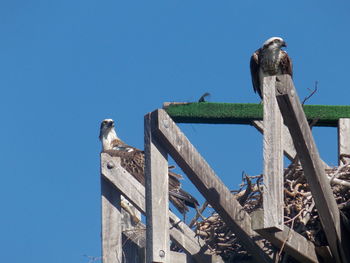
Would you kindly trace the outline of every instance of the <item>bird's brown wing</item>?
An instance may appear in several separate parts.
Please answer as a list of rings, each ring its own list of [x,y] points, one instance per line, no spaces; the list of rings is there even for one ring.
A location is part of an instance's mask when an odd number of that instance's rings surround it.
[[[293,69],[292,62],[286,51],[282,50],[282,56],[280,62],[280,66],[282,74],[289,74],[292,78],[293,76]]]
[[[123,158],[121,158],[121,164],[124,169],[125,169],[137,179],[141,184],[145,185],[144,168],[144,152],[139,150],[134,150],[136,151],[131,152]]]
[[[144,152],[136,148],[132,147],[133,151],[129,152],[125,151],[111,150],[103,151],[110,155],[120,157],[121,162],[121,166],[140,182],[141,184],[145,185],[144,168]],[[184,213],[188,211],[188,207],[186,206],[194,207],[197,205],[199,205],[197,200],[191,195],[185,191],[181,189],[181,184],[179,179],[182,179],[182,176],[169,170],[168,172],[169,180],[169,199],[180,212]]]
[[[259,57],[260,49],[259,49],[255,51],[251,57],[250,62],[250,66],[251,78],[254,91],[254,92],[258,92],[259,95],[262,99],[262,94],[260,86],[259,71]]]
[[[105,152],[112,156],[120,157],[121,165],[125,170],[135,177],[141,184],[145,185],[144,174],[144,155],[143,151],[133,148],[134,150],[130,152],[126,151],[114,150],[107,150],[103,152]]]

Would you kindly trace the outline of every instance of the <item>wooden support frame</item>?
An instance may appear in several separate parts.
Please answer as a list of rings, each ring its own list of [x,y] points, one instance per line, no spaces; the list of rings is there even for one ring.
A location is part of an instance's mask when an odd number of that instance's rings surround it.
[[[289,132],[288,128],[284,125],[283,128],[283,132],[282,136],[283,138],[282,143],[283,141],[283,147],[284,155],[291,161],[293,161],[296,155],[296,151],[294,146],[293,141]],[[264,132],[264,123],[265,122],[256,120],[257,121],[252,121],[252,125],[260,132],[263,134]],[[321,161],[326,169],[330,168],[328,164],[321,159]]]
[[[338,161],[339,159],[339,165],[341,165],[341,159],[343,154],[345,154],[349,155],[350,153],[350,118],[340,118],[338,124],[338,152],[339,156]],[[342,158],[348,163],[350,160],[350,158],[346,157]]]
[[[113,185],[114,193],[120,191],[125,198],[143,214],[145,214],[146,207],[145,200],[145,187],[140,183],[121,166],[119,157],[115,156],[115,152],[110,152],[106,151],[106,152],[101,153],[101,173],[104,178]],[[197,237],[194,232],[173,213],[169,210],[169,215],[170,221],[168,226],[171,239],[198,263],[223,263],[221,257],[210,255],[207,247],[205,243],[201,238]]]
[[[101,235],[102,239],[102,263],[109,263],[122,262],[122,234],[121,219],[122,217],[121,212],[121,208],[120,204],[121,198],[120,192],[116,192],[112,184],[102,176],[101,177],[101,193],[102,225]],[[101,158],[101,173],[102,175],[102,167],[106,165]]]
[[[169,262],[170,258],[169,230],[168,226],[169,218],[169,205],[168,188],[169,184],[168,179],[168,167],[167,154],[157,141],[152,130],[154,129],[150,114],[147,114],[144,119],[145,145],[145,172],[146,194],[146,218],[147,226],[146,235],[147,239],[146,246],[146,262],[149,263],[155,262],[160,263],[165,263]]]
[[[283,154],[283,145],[282,141],[283,127],[283,122],[281,114],[276,101],[275,92],[275,87],[276,77],[274,76],[263,77],[263,120],[266,125],[263,135],[263,161],[264,159],[263,170],[264,191],[263,198],[263,213],[254,214],[253,220],[257,218],[254,217],[261,215],[263,216],[262,220],[257,219],[256,222],[261,222],[261,225],[255,225],[256,228],[261,229],[268,229],[271,231],[279,231],[284,229],[283,205]]]
[[[225,222],[234,232],[245,247],[253,256],[257,262],[272,262],[272,259],[263,252],[262,243],[254,241],[254,237],[257,237],[257,233],[252,230],[251,225],[251,218],[243,209],[227,188],[217,176],[211,168],[164,110],[157,110],[152,112],[153,118],[156,122],[157,132],[159,139],[164,147],[186,174],[192,182],[221,217]],[[318,262],[314,245],[299,234],[285,226],[283,231],[272,234],[262,230],[262,234],[266,232],[266,238],[278,247],[285,243],[285,250],[293,257],[303,262]],[[285,238],[291,235],[296,238],[291,239]]]
[[[340,214],[329,183],[322,164],[320,160],[319,154],[306,118],[298,96],[294,87],[293,81],[289,75],[282,75],[277,77],[276,86],[276,97],[285,123],[288,127],[291,135],[298,155],[305,173],[306,178],[310,186],[317,210],[331,250],[336,262],[349,262],[349,247],[345,245],[343,234],[341,231],[341,225]]]
[[[282,144],[284,155],[292,162],[296,155],[296,153],[291,136],[287,127],[283,125],[282,134]],[[264,134],[264,123],[265,122],[256,120],[257,121],[252,121],[252,125],[262,134]]]

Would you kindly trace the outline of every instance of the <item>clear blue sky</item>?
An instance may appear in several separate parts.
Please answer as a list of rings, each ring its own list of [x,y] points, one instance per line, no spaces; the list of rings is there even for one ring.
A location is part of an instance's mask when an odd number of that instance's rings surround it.
[[[83,255],[100,256],[100,224],[99,145],[98,134],[100,120],[108,117],[115,119],[119,136],[129,144],[143,149],[143,115],[159,107],[166,101],[196,101],[206,90],[212,94],[210,100],[217,102],[259,102],[258,96],[252,90],[248,63],[252,52],[271,36],[281,36],[288,42],[288,51],[294,62],[295,84],[301,98],[305,97],[315,81],[319,81],[319,92],[307,103],[349,105],[349,50],[350,1],[344,1],[102,1],[83,1],[14,0],[0,2],[0,80],[1,94],[0,157],[1,191],[0,242],[2,262],[17,262],[86,263],[90,260]],[[251,175],[260,173],[262,165],[261,136],[252,127],[227,125],[181,125],[180,126],[230,189],[237,188],[243,170]],[[336,164],[336,129],[319,129],[315,132],[321,155],[330,164]],[[195,194],[193,187],[185,181],[184,187]]]

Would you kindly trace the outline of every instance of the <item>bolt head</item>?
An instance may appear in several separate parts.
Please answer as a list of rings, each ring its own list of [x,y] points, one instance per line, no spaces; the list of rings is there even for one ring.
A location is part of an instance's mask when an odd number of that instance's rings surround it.
[[[164,120],[163,122],[163,126],[166,128],[169,128],[169,121],[168,120]]]
[[[111,169],[115,167],[113,162],[108,162],[107,164],[107,168],[110,169]]]

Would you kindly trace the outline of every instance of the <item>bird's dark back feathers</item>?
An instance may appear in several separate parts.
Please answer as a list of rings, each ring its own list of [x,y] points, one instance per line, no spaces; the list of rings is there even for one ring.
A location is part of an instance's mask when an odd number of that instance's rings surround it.
[[[111,156],[120,157],[121,162],[121,166],[135,178],[139,182],[143,185],[145,185],[144,168],[144,152],[136,148],[132,147],[133,151],[129,152],[123,151],[111,150],[103,151]],[[198,201],[190,194],[185,191],[181,188],[181,184],[179,179],[182,179],[182,176],[169,170],[168,172],[169,180],[169,199],[179,211],[183,214],[189,210],[187,206],[194,207],[199,205]]]

